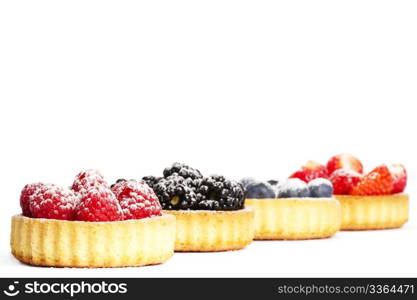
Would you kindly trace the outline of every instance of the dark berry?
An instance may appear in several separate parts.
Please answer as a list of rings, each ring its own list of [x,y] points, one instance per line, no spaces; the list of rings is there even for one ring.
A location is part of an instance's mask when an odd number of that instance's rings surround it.
[[[218,175],[214,175],[209,177],[203,178],[197,190],[200,194],[204,195],[207,200],[213,200],[218,202],[219,208],[218,210],[235,210],[242,209],[244,204],[244,198],[245,200],[244,191],[242,185],[235,181],[230,180]]]
[[[203,177],[199,170],[192,168],[187,165],[180,163],[176,162],[170,167],[165,168],[163,172],[164,177],[168,177],[173,175],[177,175],[184,178],[189,178],[196,179],[201,178]]]
[[[195,209],[197,206],[198,200],[203,200],[200,195],[196,192],[196,188],[198,183],[190,179],[185,179],[182,177],[173,175],[166,178],[161,178],[158,182],[154,184],[153,189],[159,200],[163,209],[171,210],[184,209]]]
[[[141,179],[146,182],[152,189],[154,186],[162,177],[151,176],[150,174],[150,176],[146,176]]]
[[[297,178],[291,178],[286,181],[286,182],[279,186],[278,191],[278,198],[284,198],[303,197],[310,197],[310,192],[307,183]]]
[[[276,198],[276,192],[273,186],[271,185],[267,182],[252,182],[246,186],[246,190],[245,197],[248,199]]]
[[[243,187],[244,188],[246,188],[247,185],[253,182],[255,182],[255,179],[251,177],[247,177],[243,178],[239,181],[240,183]]]
[[[277,186],[279,182],[278,180],[273,179],[266,181],[272,186]]]
[[[313,197],[320,198],[327,197],[331,197],[333,193],[333,188],[332,184],[329,180],[322,178],[318,178],[309,182],[308,185],[310,192],[310,196]]]

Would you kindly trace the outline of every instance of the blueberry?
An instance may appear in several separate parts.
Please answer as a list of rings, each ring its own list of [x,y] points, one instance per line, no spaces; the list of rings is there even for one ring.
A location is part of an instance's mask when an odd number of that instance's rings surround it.
[[[310,197],[310,192],[307,183],[297,178],[290,178],[284,183],[278,187],[278,198],[285,198],[304,197]]]
[[[308,185],[310,191],[311,197],[321,198],[322,197],[331,197],[333,193],[333,188],[332,184],[329,180],[322,178],[318,178],[309,182]]]
[[[243,187],[244,188],[246,188],[247,185],[251,183],[255,182],[255,179],[251,177],[244,177],[246,178],[242,178],[239,182]]]
[[[272,179],[267,181],[270,185],[275,186],[277,186],[279,182],[278,180]]]
[[[272,187],[269,183],[265,182],[252,182],[247,185],[245,191],[246,189],[246,195],[245,193],[246,198],[253,199],[271,198],[275,198],[276,197],[276,193],[274,187]]]

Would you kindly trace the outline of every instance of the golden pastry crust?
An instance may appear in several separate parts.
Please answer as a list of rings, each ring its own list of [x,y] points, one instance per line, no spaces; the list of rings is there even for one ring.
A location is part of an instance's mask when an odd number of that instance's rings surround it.
[[[254,233],[254,214],[252,209],[247,208],[242,210],[230,211],[182,210],[165,210],[164,213],[173,214],[176,218],[177,225],[176,232],[176,236],[175,251],[205,252],[214,251],[236,250],[244,247],[253,241]]]
[[[115,222],[88,222],[30,218],[18,215],[12,217],[11,246],[12,254],[19,260],[30,265],[62,267],[89,267],[93,268],[108,267],[121,267],[149,265],[162,263],[173,255],[175,239],[175,217],[167,215],[136,220],[131,220]]]
[[[361,196],[339,195],[334,196],[340,201],[342,208],[342,230],[364,230],[383,229],[398,228],[405,224],[408,220],[409,212],[409,196],[406,194],[393,194],[395,195],[372,196]]]
[[[340,230],[341,224],[341,210],[339,202],[333,198],[279,198],[277,199],[246,199],[245,205],[253,207],[255,211],[255,240],[291,240],[328,238]]]

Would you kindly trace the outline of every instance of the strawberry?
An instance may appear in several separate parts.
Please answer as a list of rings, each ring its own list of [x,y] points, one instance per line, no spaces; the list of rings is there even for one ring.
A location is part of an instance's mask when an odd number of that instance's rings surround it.
[[[335,170],[340,169],[344,169],[351,170],[358,173],[362,174],[363,172],[363,166],[359,159],[349,154],[340,154],[334,156],[330,158],[327,164],[327,169],[329,174],[332,174]]]
[[[365,196],[370,195],[387,195],[392,193],[394,184],[394,178],[389,169],[386,165],[381,165],[372,170],[371,172],[362,177],[359,183],[351,190],[350,195],[361,195]]]
[[[351,170],[341,169],[339,169],[335,171],[330,175],[329,179],[332,183],[334,191],[334,194],[339,195],[345,195],[349,194],[354,187],[360,182],[362,175],[358,173]]]
[[[310,181],[316,178],[328,178],[328,174],[326,166],[325,166],[314,161],[308,161],[305,166],[302,166],[301,169],[292,174],[289,178],[298,178],[308,183]]]
[[[405,167],[401,164],[394,164],[390,166],[389,167],[390,171],[394,179],[394,181],[392,193],[402,193],[404,190],[406,186],[407,182],[407,173]]]

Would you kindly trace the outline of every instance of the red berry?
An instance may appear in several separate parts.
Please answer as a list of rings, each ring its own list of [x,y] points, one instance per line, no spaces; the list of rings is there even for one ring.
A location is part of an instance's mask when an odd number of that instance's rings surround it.
[[[114,194],[110,189],[103,186],[99,186],[95,187],[92,187],[87,191],[83,195],[77,205],[75,211],[75,219],[81,221],[99,222],[104,221],[118,221],[123,220],[123,213],[119,203],[116,198]]]
[[[30,212],[32,217],[37,218],[55,219],[62,220],[73,220],[74,216],[74,211],[76,199],[76,196],[73,191],[56,186],[52,184],[47,184],[38,188],[34,194],[30,197],[29,206]]]
[[[20,205],[22,209],[22,215],[25,216],[30,217],[32,216],[30,210],[29,203],[32,195],[40,189],[45,184],[41,183],[35,183],[31,184],[26,184],[21,193],[20,200]]]
[[[406,186],[407,182],[407,173],[405,167],[401,164],[394,164],[389,167],[389,168],[393,177],[393,181],[394,180],[392,193],[402,193],[404,190]]]
[[[161,216],[161,206],[159,201],[156,195],[152,189],[143,181],[130,180],[120,182],[114,185],[112,189],[116,196],[123,210],[124,220],[133,219],[139,219],[154,216]]]
[[[362,175],[358,173],[351,170],[339,169],[338,169],[331,174],[329,179],[332,183],[335,195],[344,195],[349,194],[353,187],[354,187],[360,182]]]
[[[98,170],[92,169],[90,169],[79,173],[75,178],[73,183],[71,189],[77,193],[79,193],[81,197],[92,187],[94,187],[103,186],[108,188],[108,185]]]
[[[349,154],[339,154],[341,155],[332,156],[334,157],[330,158],[327,164],[327,169],[329,174],[332,174],[335,170],[340,169],[344,169],[351,170],[358,173],[362,174],[363,172],[363,166],[359,159]]]
[[[386,165],[382,165],[377,167],[369,173],[362,177],[361,181],[351,190],[351,195],[387,195],[392,193],[393,187],[394,179],[389,169]]]
[[[328,174],[326,166],[325,166],[314,161],[308,161],[306,165],[304,166],[299,170],[292,174],[289,178],[298,178],[308,183],[310,181],[316,178],[328,178]]]

